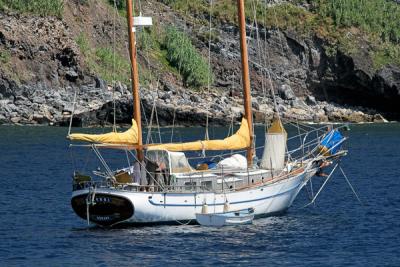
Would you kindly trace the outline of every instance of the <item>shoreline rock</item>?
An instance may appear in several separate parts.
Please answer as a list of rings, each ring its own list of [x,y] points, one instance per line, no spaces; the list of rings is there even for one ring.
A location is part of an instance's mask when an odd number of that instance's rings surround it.
[[[113,96],[112,87],[104,86],[99,86],[98,78],[90,84],[83,85],[77,89],[71,87],[63,88],[53,88],[49,90],[39,83],[33,86],[8,83],[0,83],[0,124],[41,125],[68,126],[73,112],[73,126],[104,126],[113,122]],[[230,96],[230,92],[222,92],[214,91],[209,95],[205,92],[184,91],[175,86],[163,86],[158,90],[150,90],[146,88],[141,88],[141,95],[143,118],[143,123],[147,124],[152,112],[155,100],[159,124],[163,126],[171,125],[175,116],[175,125],[191,126],[196,125],[205,125],[207,116],[211,125],[224,125],[232,121],[239,122],[244,113],[242,99],[238,96]],[[336,122],[349,122],[353,123],[370,122],[387,122],[384,116],[375,110],[361,107],[354,107],[316,100],[311,96],[299,98],[287,91],[283,96],[290,96],[290,99],[282,99],[279,91],[275,97],[283,119],[296,121],[317,123]],[[133,108],[131,92],[125,85],[119,84],[114,92],[117,124],[130,124]],[[271,121],[274,113],[273,102],[272,98],[253,97],[252,104],[255,123],[263,123],[267,121]],[[75,109],[73,105],[75,90],[77,95]],[[157,123],[153,113],[153,124]]]

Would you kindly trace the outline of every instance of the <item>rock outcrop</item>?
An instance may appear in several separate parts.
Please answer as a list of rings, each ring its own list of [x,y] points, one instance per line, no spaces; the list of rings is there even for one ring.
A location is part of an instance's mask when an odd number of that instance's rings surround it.
[[[76,0],[66,3],[66,14],[63,19],[48,17],[37,17],[14,14],[0,14],[0,53],[6,53],[8,57],[0,57],[0,124],[23,124],[68,125],[72,111],[74,115],[73,124],[84,126],[108,124],[113,121],[113,108],[115,99],[117,123],[129,124],[133,108],[130,89],[118,82],[115,90],[96,73],[91,72],[86,63],[76,40],[82,27],[91,35],[96,45],[109,44],[113,39],[111,32],[115,26],[121,33],[117,41],[127,47],[123,22],[119,21],[114,25],[110,17],[106,15],[107,7],[105,3],[96,2],[93,6],[81,6]],[[379,70],[373,69],[371,60],[362,52],[350,54],[339,50],[332,54],[327,53],[325,41],[315,36],[305,37],[290,31],[260,28],[258,41],[255,27],[248,25],[249,57],[253,95],[252,105],[256,122],[267,122],[277,110],[288,120],[323,122],[332,121],[355,122],[384,122],[385,118],[400,119],[400,70],[398,66],[386,66]],[[157,62],[150,62],[154,73],[158,73],[159,85],[157,89],[154,82],[142,87],[141,94],[144,123],[148,122],[155,104],[160,125],[170,125],[174,119],[176,124],[205,124],[207,116],[212,124],[223,124],[233,119],[238,122],[243,113],[240,80],[240,50],[237,26],[230,24],[221,24],[214,29],[217,36],[211,43],[211,62],[215,79],[211,92],[184,88],[178,78],[158,67]],[[189,32],[193,42],[204,55],[208,55],[208,39],[204,40],[205,27],[185,19],[160,2],[150,1],[143,4],[151,6],[146,9],[155,18],[161,18],[158,23],[167,25],[173,23]],[[141,64],[148,59],[139,51]],[[98,12],[97,16],[85,16],[85,12]],[[75,109],[73,104],[75,91],[77,95]]]

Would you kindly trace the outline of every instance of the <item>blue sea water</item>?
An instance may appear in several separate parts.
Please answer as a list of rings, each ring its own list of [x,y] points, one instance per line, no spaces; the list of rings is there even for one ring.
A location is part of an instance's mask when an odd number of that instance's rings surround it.
[[[208,228],[194,225],[130,227],[121,229],[105,229],[86,226],[86,222],[75,215],[70,206],[72,164],[68,143],[65,139],[67,129],[51,127],[22,127],[0,126],[0,266],[148,266],[203,265],[209,266],[219,264],[249,266],[400,266],[400,124],[388,124],[384,125],[354,125],[350,131],[348,144],[349,154],[342,162],[342,166],[362,200],[362,206],[358,203],[343,177],[337,172],[327,184],[314,206],[302,208],[309,201],[307,191],[302,191],[286,215],[255,220],[253,225],[236,227]],[[201,130],[189,128],[181,130],[201,138]],[[322,183],[321,179],[314,179],[315,188]],[[258,129],[259,137],[262,131]]]

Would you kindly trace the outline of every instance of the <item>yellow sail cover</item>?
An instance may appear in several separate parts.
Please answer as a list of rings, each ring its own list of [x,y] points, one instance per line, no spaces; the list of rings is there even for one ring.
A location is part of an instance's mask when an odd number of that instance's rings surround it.
[[[69,135],[68,138],[73,141],[84,141],[93,143],[108,144],[126,144],[133,145],[138,143],[138,130],[136,122],[133,118],[132,120],[132,124],[131,128],[125,131],[120,133],[116,132],[112,132],[104,134],[80,134],[78,133]]]
[[[180,151],[189,151],[212,150],[236,150],[246,148],[250,146],[250,137],[249,128],[247,120],[243,117],[239,130],[233,135],[222,140],[210,140],[198,141],[183,143],[174,143],[154,145],[148,147],[148,150],[157,150]]]

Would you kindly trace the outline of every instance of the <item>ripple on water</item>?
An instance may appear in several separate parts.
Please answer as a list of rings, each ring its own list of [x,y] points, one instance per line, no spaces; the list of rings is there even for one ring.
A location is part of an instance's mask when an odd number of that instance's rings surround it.
[[[400,266],[400,209],[399,205],[400,173],[398,166],[400,161],[399,144],[400,125],[372,126],[354,126],[350,134],[349,155],[341,164],[360,196],[363,206],[358,204],[343,177],[337,173],[321,193],[314,206],[302,208],[309,200],[305,191],[301,193],[291,209],[284,216],[259,219],[249,226],[214,228],[201,227],[194,225],[139,227],[115,229],[106,229],[85,226],[85,221],[76,217],[69,205],[71,188],[70,177],[72,166],[64,138],[66,130],[62,128],[0,127],[0,149],[8,153],[0,153],[0,167],[2,174],[0,201],[0,266],[131,266],[142,265],[146,266],[205,265],[221,265],[268,266],[275,265],[298,266],[345,265],[360,266],[381,265]],[[322,183],[322,179],[314,179],[315,189]],[[193,135],[200,134],[190,129],[182,129]],[[263,129],[259,128],[257,135],[262,136]]]

